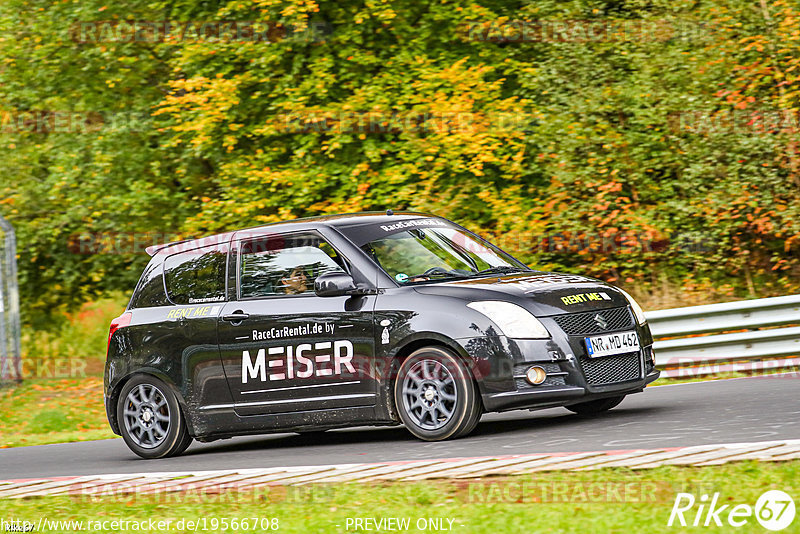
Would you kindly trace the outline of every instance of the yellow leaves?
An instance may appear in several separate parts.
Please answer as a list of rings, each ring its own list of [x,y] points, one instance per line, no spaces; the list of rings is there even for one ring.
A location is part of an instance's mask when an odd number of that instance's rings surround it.
[[[237,137],[233,135],[226,135],[223,139],[223,146],[226,148],[227,152],[232,152],[236,145],[237,141]]]
[[[563,195],[554,194],[548,202],[544,204],[543,210],[546,212],[552,212],[556,205],[560,204],[563,198]]]
[[[361,174],[369,171],[369,164],[365,162],[361,162],[356,165],[351,173],[351,177],[356,178]]]
[[[229,79],[218,73],[212,78],[202,76],[186,79],[179,79],[170,81],[171,92],[152,115],[169,115],[175,121],[171,127],[175,132],[191,134],[190,142],[193,147],[200,148],[213,142],[217,128],[228,120],[228,112],[239,104],[238,88],[248,77],[247,73]],[[236,142],[235,136],[224,137],[223,145],[228,151],[232,150]],[[236,123],[228,125],[228,130],[235,131],[242,126]],[[181,142],[176,138],[174,144]]]
[[[598,191],[610,193],[622,191],[622,183],[620,182],[611,181],[598,187]]]

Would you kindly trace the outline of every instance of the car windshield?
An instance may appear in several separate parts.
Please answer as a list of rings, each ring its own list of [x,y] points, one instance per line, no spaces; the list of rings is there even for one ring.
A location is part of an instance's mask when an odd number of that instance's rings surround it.
[[[391,276],[398,282],[404,285],[443,279],[476,277],[481,275],[527,271],[529,268],[490,244],[479,240],[455,228],[447,227],[408,229],[374,240],[361,247],[369,255]]]

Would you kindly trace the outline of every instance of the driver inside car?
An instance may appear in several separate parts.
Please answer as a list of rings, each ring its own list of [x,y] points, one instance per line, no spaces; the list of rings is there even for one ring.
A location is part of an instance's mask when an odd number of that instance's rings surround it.
[[[284,276],[280,280],[284,290],[285,294],[292,295],[301,294],[309,291],[309,286],[308,279],[304,270],[300,267],[296,267]]]

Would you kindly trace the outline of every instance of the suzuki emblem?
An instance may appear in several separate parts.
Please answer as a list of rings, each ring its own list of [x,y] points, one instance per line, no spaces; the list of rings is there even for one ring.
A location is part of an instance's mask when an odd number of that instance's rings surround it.
[[[593,319],[598,326],[603,329],[609,328],[608,327],[608,322],[602,315],[598,314],[593,318]]]

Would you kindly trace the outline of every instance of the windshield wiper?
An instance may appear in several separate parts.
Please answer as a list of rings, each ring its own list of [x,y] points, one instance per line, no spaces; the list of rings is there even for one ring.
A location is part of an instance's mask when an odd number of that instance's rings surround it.
[[[409,276],[409,279],[420,278],[447,277],[462,277],[469,272],[463,271],[459,272],[459,270],[448,270],[441,267],[434,267],[427,270],[423,273],[412,276]]]
[[[530,269],[518,267],[508,266],[495,266],[477,272],[472,275],[475,276],[489,274],[515,273],[518,272],[529,271]]]

